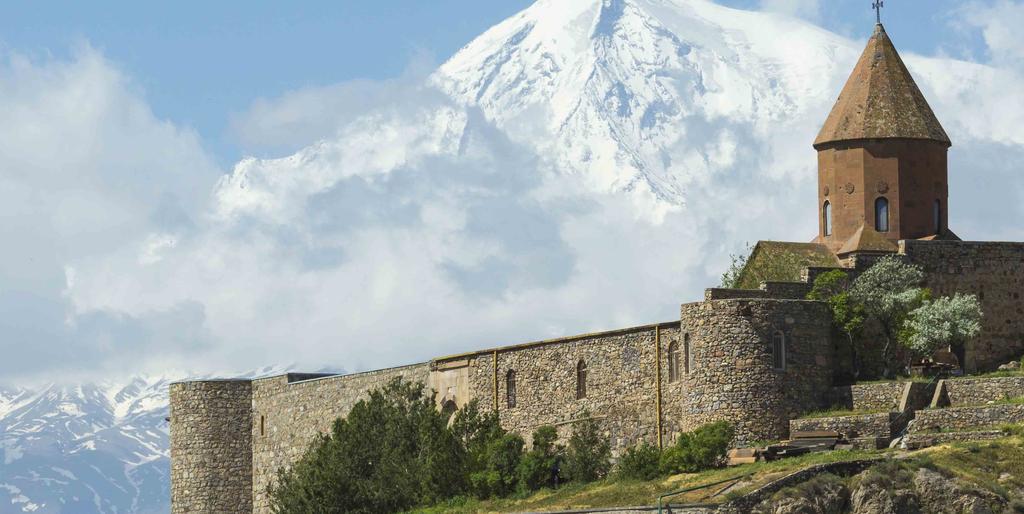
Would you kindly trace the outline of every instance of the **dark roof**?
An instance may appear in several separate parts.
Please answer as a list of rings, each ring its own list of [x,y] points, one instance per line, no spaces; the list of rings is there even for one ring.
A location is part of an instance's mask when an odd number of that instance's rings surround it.
[[[833,142],[866,139],[891,138],[933,140],[951,146],[951,141],[924,97],[881,24],[879,24],[842,91],[833,109],[814,143],[815,147]]]

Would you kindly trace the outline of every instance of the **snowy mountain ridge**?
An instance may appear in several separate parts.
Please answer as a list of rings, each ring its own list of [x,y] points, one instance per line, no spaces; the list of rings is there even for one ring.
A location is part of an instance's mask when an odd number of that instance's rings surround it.
[[[674,203],[682,202],[688,185],[719,164],[723,144],[728,149],[731,125],[739,123],[759,136],[812,110],[825,111],[831,104],[838,83],[861,50],[858,44],[795,18],[728,8],[703,0],[542,0],[476,38],[442,66],[433,78],[434,83],[464,104],[476,106],[515,140],[527,142],[552,159],[557,168],[578,175],[599,191],[634,192]]]

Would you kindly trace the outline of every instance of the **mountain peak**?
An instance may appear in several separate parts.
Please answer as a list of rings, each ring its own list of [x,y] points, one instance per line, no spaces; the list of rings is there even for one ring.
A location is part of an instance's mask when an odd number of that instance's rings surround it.
[[[773,14],[732,9],[703,0],[542,0],[494,27],[463,48],[435,73],[433,82],[458,101],[482,110],[487,118],[517,142],[536,148],[555,172],[580,176],[586,185],[602,193],[627,191],[669,206],[681,205],[689,184],[730,165],[720,148],[736,138],[732,126],[739,122],[766,131],[808,110],[831,103],[832,85],[820,78],[835,76],[836,67],[852,61],[857,49],[851,42],[797,19]]]

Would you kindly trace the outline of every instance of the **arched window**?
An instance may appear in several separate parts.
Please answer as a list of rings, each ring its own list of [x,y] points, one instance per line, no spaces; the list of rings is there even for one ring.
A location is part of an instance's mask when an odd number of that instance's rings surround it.
[[[785,336],[782,331],[777,331],[773,334],[772,343],[772,365],[775,370],[786,370],[786,345]]]
[[[688,374],[695,370],[695,355],[691,345],[689,333],[684,334],[684,363],[685,361],[684,373]]]
[[[677,342],[674,341],[670,343],[668,351],[668,360],[669,382],[676,382],[679,378],[679,370],[680,364],[679,347]]]
[[[582,359],[577,363],[576,370],[577,379],[576,388],[576,399],[584,399],[587,395],[587,365]]]
[[[875,203],[875,231],[884,233],[889,231],[889,201],[884,197],[879,197]]]
[[[506,377],[506,385],[507,407],[512,408],[516,407],[516,372],[513,370],[508,370]]]
[[[832,210],[830,202],[826,201],[823,206],[823,218],[824,236],[832,236]]]
[[[934,230],[936,234],[940,234],[942,230],[942,210],[941,201],[937,199],[934,202],[933,210]]]

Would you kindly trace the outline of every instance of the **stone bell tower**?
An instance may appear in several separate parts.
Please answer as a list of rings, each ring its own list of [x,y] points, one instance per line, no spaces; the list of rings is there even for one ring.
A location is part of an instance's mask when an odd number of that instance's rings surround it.
[[[957,239],[947,228],[948,205],[947,153],[951,142],[899,55],[880,22],[813,145],[818,152],[819,180],[818,196],[819,232],[816,240],[841,256],[856,252],[887,252],[896,250],[895,241],[906,239]]]

